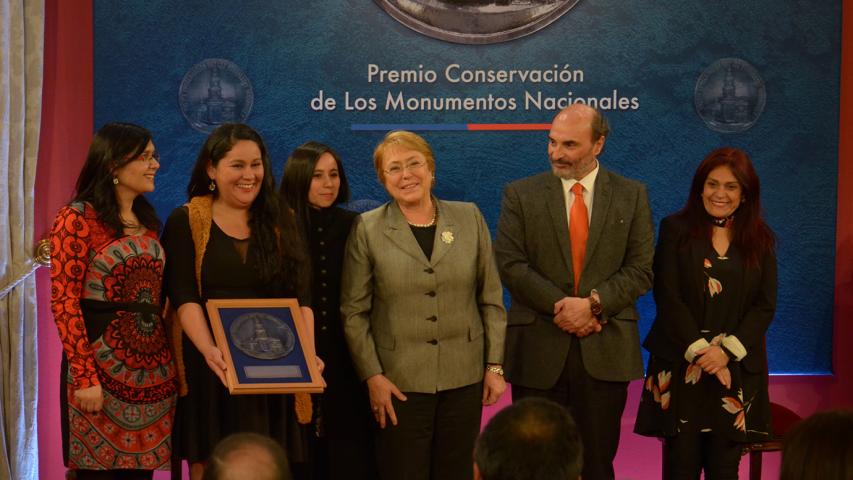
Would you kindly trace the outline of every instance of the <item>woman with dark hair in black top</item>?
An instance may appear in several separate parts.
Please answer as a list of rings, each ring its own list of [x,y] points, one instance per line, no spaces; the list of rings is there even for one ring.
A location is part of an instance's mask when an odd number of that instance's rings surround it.
[[[306,461],[303,432],[296,421],[310,422],[310,396],[302,403],[299,395],[230,395],[224,385],[226,365],[221,350],[215,345],[204,306],[207,299],[296,297],[302,306],[302,313],[313,341],[313,316],[309,304],[307,256],[291,212],[281,210],[266,148],[260,135],[248,125],[224,123],[209,136],[198,155],[188,187],[189,203],[174,210],[167,221],[162,240],[169,261],[165,273],[165,288],[184,334],[176,336],[175,348],[180,365],[183,360],[185,375],[178,407],[176,452],[190,463],[191,479],[201,478],[206,461],[220,439],[237,432],[252,432],[270,436],[284,447],[292,464]]]
[[[759,178],[747,154],[739,149],[724,147],[710,152],[696,170],[685,208],[662,220],[654,262],[654,296],[658,314],[643,346],[651,353],[644,390],[635,426],[635,433],[665,438],[666,464],[670,478],[698,478],[703,469],[707,478],[736,480],[743,443],[767,441],[771,436],[766,345],[766,331],[774,316],[777,296],[777,272],[774,234],[762,217]]]
[[[349,189],[340,157],[326,145],[312,141],[302,145],[293,152],[287,162],[280,188],[282,202],[295,212],[297,221],[307,241],[313,267],[311,291],[318,354],[326,363],[325,377],[328,386],[315,408],[316,454],[314,460],[314,477],[318,479],[375,479],[375,463],[372,446],[372,424],[367,393],[354,370],[344,337],[340,314],[340,283],[344,249],[353,219],[358,215],[337,205],[349,199]]]

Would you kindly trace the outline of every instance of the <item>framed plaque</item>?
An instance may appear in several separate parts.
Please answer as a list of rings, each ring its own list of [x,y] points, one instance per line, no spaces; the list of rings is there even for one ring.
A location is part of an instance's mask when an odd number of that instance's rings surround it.
[[[222,352],[227,366],[226,381],[230,394],[309,393],[319,393],[323,391],[323,381],[314,359],[315,355],[313,340],[309,334],[296,299],[216,299],[207,301],[206,306],[216,344]]]

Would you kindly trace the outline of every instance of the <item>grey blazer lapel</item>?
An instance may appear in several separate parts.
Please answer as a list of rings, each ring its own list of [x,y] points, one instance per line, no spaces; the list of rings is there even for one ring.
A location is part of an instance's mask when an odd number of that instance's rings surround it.
[[[444,203],[437,201],[433,196],[433,200],[438,209],[438,215],[433,250],[430,261],[432,265],[437,264],[447,253],[459,239],[456,229],[456,221]]]
[[[563,260],[569,274],[568,278],[572,278],[573,273],[571,257],[570,242],[567,217],[566,202],[560,179],[552,175],[545,184],[546,195],[545,196],[545,201],[551,216],[551,224],[555,230],[558,244]]]
[[[387,238],[404,252],[429,267],[430,263],[427,259],[410,229],[408,223],[400,210],[398,205],[392,200],[386,205],[384,228],[384,233]]]
[[[604,168],[600,168],[596,179],[592,215],[590,222],[590,228],[584,262],[584,270],[589,264],[591,259],[595,253],[596,248],[600,242],[606,222],[607,215],[611,205],[612,197],[612,191],[609,174]]]

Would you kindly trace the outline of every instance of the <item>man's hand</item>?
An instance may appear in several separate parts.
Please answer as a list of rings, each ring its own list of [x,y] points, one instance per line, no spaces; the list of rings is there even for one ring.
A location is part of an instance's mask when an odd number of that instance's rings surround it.
[[[578,338],[582,338],[591,334],[601,332],[602,326],[597,320],[579,330],[575,334]]]
[[[591,312],[589,299],[577,297],[565,297],[557,302],[554,307],[554,323],[565,332],[582,337],[592,333],[601,331],[601,326]]]

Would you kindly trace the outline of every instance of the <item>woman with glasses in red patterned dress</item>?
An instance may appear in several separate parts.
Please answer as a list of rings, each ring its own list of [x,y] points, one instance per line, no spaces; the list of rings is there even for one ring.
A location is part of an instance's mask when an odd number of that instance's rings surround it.
[[[161,289],[165,259],[158,237],[160,223],[153,208],[143,195],[154,190],[154,179],[160,165],[150,132],[133,124],[111,123],[102,127],[94,137],[85,163],[77,181],[74,199],[59,211],[51,235],[51,304],[64,352],[62,369],[61,412],[64,461],[70,470],[67,478],[86,479],[151,479],[154,470],[168,468],[171,454],[171,435],[177,391],[173,361],[160,314]]]

